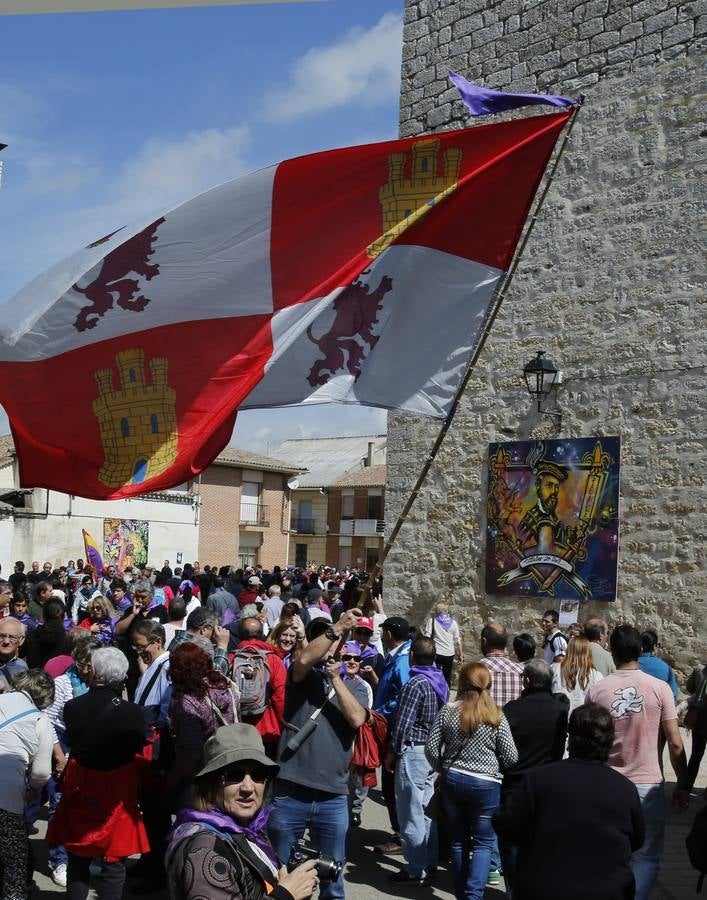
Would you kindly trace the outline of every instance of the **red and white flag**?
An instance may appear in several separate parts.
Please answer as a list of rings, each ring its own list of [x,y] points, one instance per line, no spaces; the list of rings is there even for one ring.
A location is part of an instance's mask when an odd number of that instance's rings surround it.
[[[539,181],[569,112],[563,112],[416,138],[324,152],[293,159],[214,188],[151,220],[106,236],[46,271],[0,309],[0,401],[9,413],[23,485],[47,487],[92,498],[119,498],[166,488],[185,481],[205,468],[229,441],[237,410],[329,401],[402,409],[433,416],[445,416],[480,335],[495,291],[509,265]]]

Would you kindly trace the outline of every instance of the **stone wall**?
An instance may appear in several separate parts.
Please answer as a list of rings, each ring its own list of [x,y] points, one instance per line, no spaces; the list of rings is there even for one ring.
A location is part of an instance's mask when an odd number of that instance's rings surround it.
[[[508,0],[492,5],[476,0],[407,0],[401,102],[401,136],[470,124],[446,79],[449,69],[493,88],[587,94],[569,144],[524,257],[464,397],[452,429],[386,564],[386,611],[406,612],[417,622],[440,595],[451,600],[471,651],[476,646],[480,626],[488,619],[504,620],[510,631],[539,631],[539,616],[552,600],[520,601],[485,595],[483,578],[485,467],[488,442],[557,436],[552,423],[534,416],[520,370],[541,348],[565,374],[558,400],[564,414],[561,436],[622,435],[621,533],[619,599],[615,604],[584,604],[581,615],[601,611],[609,620],[656,626],[681,670],[707,655],[705,605],[705,434],[707,387],[704,370],[707,329],[704,283],[705,196],[701,162],[705,135],[705,77],[697,37],[704,29],[704,0],[671,7],[670,0],[599,0],[532,3]],[[387,521],[393,524],[440,424],[397,413],[389,416]]]

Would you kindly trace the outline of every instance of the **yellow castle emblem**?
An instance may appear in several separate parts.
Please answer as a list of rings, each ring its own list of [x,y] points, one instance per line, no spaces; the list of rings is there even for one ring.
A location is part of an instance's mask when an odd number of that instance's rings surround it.
[[[162,473],[175,461],[177,454],[176,392],[167,384],[168,360],[163,357],[156,357],[148,361],[153,383],[146,383],[144,350],[134,349],[117,353],[116,361],[120,382],[120,389],[114,390],[114,370],[109,368],[94,372],[100,395],[93,402],[93,411],[98,421],[105,459],[98,476],[100,481],[107,486],[114,487],[140,483]]]
[[[453,147],[444,150],[444,174],[438,175],[439,139],[424,139],[413,143],[412,148],[411,178],[405,178],[403,174],[407,157],[405,153],[392,153],[388,159],[389,180],[379,189],[379,198],[382,209],[383,235],[367,247],[366,255],[373,260],[390,246],[404,231],[424,216],[431,207],[439,203],[456,189],[461,170],[462,149]]]

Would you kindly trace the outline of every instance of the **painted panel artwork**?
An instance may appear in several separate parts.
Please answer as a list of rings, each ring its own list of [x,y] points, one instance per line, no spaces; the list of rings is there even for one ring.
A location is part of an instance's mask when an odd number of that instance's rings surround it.
[[[495,443],[489,445],[487,512],[486,593],[504,596],[544,597],[570,601],[585,600],[612,601],[616,599],[618,558],[620,437],[593,438]]]
[[[121,571],[128,565],[140,568],[147,564],[149,536],[149,522],[145,520],[124,520],[107,517],[104,521],[104,558],[106,565],[113,564]]]

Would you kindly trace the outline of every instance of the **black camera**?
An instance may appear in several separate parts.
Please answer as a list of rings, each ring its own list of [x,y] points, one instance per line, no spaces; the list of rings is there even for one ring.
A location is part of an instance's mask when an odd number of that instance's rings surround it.
[[[306,840],[300,839],[293,845],[287,867],[291,871],[309,860],[317,860],[317,875],[321,881],[334,881],[338,879],[343,869],[343,863],[339,862],[330,856],[309,845]]]

